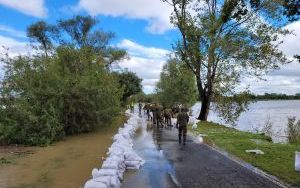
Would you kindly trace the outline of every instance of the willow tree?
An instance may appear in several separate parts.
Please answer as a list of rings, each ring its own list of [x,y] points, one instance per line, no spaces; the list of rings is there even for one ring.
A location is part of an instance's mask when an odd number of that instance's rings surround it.
[[[199,97],[203,103],[201,109],[198,120],[207,120],[212,100],[216,101],[217,105],[222,108],[221,112],[226,113],[236,110],[240,113],[243,108],[241,100],[237,97],[237,91],[245,91],[237,88],[242,79],[247,76],[254,76],[259,77],[270,70],[279,68],[280,64],[288,63],[287,59],[282,52],[277,47],[281,43],[280,36],[290,33],[282,28],[284,21],[284,0],[226,0],[222,1],[212,0],[162,0],[172,6],[173,10],[171,17],[171,22],[180,30],[181,38],[174,46],[175,53],[182,61],[186,63],[196,78]],[[231,101],[238,98],[237,102]],[[224,111],[224,107],[230,107]],[[230,118],[227,113],[226,118]]]

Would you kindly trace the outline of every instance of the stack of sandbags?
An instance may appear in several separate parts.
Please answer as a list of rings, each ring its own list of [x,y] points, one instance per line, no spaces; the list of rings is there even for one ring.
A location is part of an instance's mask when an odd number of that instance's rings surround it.
[[[123,179],[123,174],[126,169],[138,169],[142,166],[144,162],[142,158],[136,154],[133,148],[133,139],[135,132],[140,124],[137,122],[140,120],[138,116],[132,114],[130,119],[124,124],[124,128],[119,128],[118,132],[113,138],[113,143],[109,149],[107,153],[108,157],[106,159],[103,163],[101,169],[93,169],[92,174],[93,178],[85,183],[85,188],[104,187],[106,188],[113,187],[111,188],[120,187],[121,183]]]
[[[126,169],[138,169],[144,164],[144,160],[139,156],[132,150],[128,150],[130,151],[125,152],[124,157],[125,155],[125,163]]]

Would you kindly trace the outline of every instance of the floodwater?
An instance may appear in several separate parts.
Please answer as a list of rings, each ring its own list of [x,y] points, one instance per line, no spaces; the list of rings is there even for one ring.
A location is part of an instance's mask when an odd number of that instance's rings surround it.
[[[300,120],[300,100],[271,100],[269,101],[259,101],[255,103],[250,104],[249,110],[241,114],[237,122],[235,128],[244,131],[257,132],[255,131],[261,132],[263,128],[267,123],[267,122],[272,124],[272,131],[273,135],[272,138],[274,142],[285,142],[287,137],[286,129],[287,127],[288,117],[295,116],[297,120]],[[219,117],[217,113],[212,111],[209,115],[208,120],[222,124],[226,123]],[[201,103],[196,103],[193,108],[193,115],[196,116],[199,112],[201,107]]]
[[[152,126],[152,123],[146,121],[146,118],[143,118],[141,123],[144,125],[137,131],[134,141],[133,149],[145,160],[145,164],[137,171],[134,170],[130,171],[127,170],[124,175],[124,180],[122,183],[122,188],[163,188],[174,187],[177,183],[175,172],[172,165],[165,157],[163,151],[160,147],[160,137],[162,128],[157,128]]]
[[[82,187],[87,180],[91,178],[91,172],[93,168],[102,166],[102,157],[105,157],[108,148],[112,142],[112,136],[116,133],[118,128],[124,124],[125,117],[118,117],[112,124],[112,126],[102,129],[93,133],[77,135],[78,136],[67,137],[66,140],[55,143],[55,145],[47,147],[26,147],[25,150],[31,152],[26,152],[27,154],[16,159],[15,163],[9,164],[0,164],[0,187],[5,188],[7,187],[12,188],[16,187],[24,188],[28,187],[33,188],[37,187],[50,188],[54,187],[65,188],[76,188]],[[0,158],[4,156],[13,155],[8,153],[6,149],[0,147]]]

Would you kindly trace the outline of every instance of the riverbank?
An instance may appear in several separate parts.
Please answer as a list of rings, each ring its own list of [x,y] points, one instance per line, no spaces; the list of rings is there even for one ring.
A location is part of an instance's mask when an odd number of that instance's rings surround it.
[[[13,187],[28,187],[32,188],[39,187],[82,187],[86,181],[91,177],[91,169],[102,164],[102,157],[106,157],[107,148],[112,144],[112,137],[117,131],[119,127],[123,125],[127,118],[120,114],[110,125],[102,126],[102,128],[94,132],[72,136],[68,136],[65,140],[57,142],[50,146],[46,147],[23,147],[17,146],[0,147],[0,188]]]
[[[197,129],[191,130],[194,135],[203,134],[204,142],[209,145],[235,156],[244,161],[251,164],[256,167],[268,173],[277,177],[281,180],[295,186],[300,186],[300,172],[295,171],[294,163],[295,151],[300,151],[300,145],[294,144],[286,144],[272,143],[271,139],[261,134],[257,134],[246,132],[241,131],[211,122],[200,122]],[[263,151],[265,153],[262,155],[258,155],[244,152],[249,149],[258,149]]]

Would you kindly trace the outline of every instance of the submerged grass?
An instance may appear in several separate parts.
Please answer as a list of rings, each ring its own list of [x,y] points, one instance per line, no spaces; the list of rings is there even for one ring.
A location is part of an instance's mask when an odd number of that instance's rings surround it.
[[[191,131],[195,134],[205,134],[204,138],[204,142],[210,145],[215,146],[251,164],[256,167],[260,168],[266,172],[275,176],[291,185],[300,186],[300,172],[295,172],[295,151],[300,151],[300,144],[284,144],[272,143],[270,138],[262,134],[257,134],[246,132],[241,131],[221,125],[210,122],[200,122],[197,129]],[[244,152],[248,149],[258,149],[262,150],[266,154],[262,155],[258,155]]]

